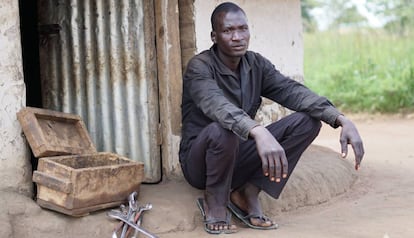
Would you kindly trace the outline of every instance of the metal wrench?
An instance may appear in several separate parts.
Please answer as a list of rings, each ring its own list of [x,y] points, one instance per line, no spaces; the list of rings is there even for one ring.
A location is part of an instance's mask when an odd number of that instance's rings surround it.
[[[137,194],[137,193],[135,190],[134,192],[130,194],[128,198],[129,204],[129,208],[127,216],[127,220],[129,221],[133,221],[134,219],[135,212],[138,210],[137,203],[135,198]],[[128,226],[125,222],[122,230],[120,238],[124,238],[128,228]]]
[[[142,217],[141,215],[136,223],[138,227],[141,227]],[[134,233],[132,237],[130,238],[137,238],[138,236],[138,231],[136,230],[134,230]]]
[[[139,227],[135,224],[134,223],[127,220],[125,216],[120,216],[117,214],[111,213],[111,212],[107,214],[109,215],[108,216],[122,221],[126,224],[132,227],[142,233],[146,235],[151,238],[159,238],[156,235],[152,234],[148,231],[145,229],[141,227]]]
[[[113,216],[120,217],[124,217],[122,218],[127,219],[128,215],[125,213],[120,211],[114,210],[112,210],[106,214],[110,217],[115,217]],[[120,221],[116,227],[114,229],[112,234],[112,238],[118,238],[118,236],[117,234],[120,229],[124,227],[125,223],[122,221]]]
[[[116,210],[112,210],[106,214],[110,217],[117,216],[124,217],[125,219],[127,218],[127,214],[123,212]],[[112,234],[112,238],[118,238],[117,232],[123,227],[124,223],[125,222],[120,221],[114,229]]]
[[[111,212],[118,213],[119,215],[124,214],[122,215],[127,215],[128,211],[128,210],[124,204],[121,204],[120,206],[120,210],[111,210]],[[117,238],[117,233],[120,228],[123,227],[123,223],[121,220],[114,229],[113,231],[112,238]]]
[[[108,216],[110,216],[110,214],[125,217],[123,218],[129,219],[134,216],[135,213],[137,209],[137,205],[136,202],[135,197],[137,194],[137,192],[132,192],[128,197],[129,207],[128,212],[125,205],[121,204],[120,207],[121,210],[112,210],[108,212]],[[124,222],[120,221],[118,225],[115,228],[112,234],[112,238],[118,238],[117,233],[122,226],[123,229],[122,233],[129,227]],[[125,234],[121,234],[121,238],[125,238]]]
[[[142,217],[142,213],[145,211],[152,209],[152,205],[151,203],[147,203],[147,204],[144,205],[146,206],[141,206],[139,209],[135,218],[135,221],[138,227],[142,226],[141,225]],[[132,237],[130,238],[137,238],[139,230],[135,230]]]

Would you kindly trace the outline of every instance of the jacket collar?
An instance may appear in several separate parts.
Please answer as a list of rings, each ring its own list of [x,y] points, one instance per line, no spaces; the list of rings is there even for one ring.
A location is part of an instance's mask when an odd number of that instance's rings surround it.
[[[218,66],[217,68],[221,75],[231,75],[235,76],[235,73],[231,70],[222,62],[218,56],[217,52],[217,48],[216,44],[212,44],[214,45],[210,48],[210,51],[213,56],[215,64]],[[246,56],[247,52],[246,53],[243,57],[242,55],[240,63],[241,64],[240,73],[242,75],[247,74],[251,69],[251,67],[248,61]]]

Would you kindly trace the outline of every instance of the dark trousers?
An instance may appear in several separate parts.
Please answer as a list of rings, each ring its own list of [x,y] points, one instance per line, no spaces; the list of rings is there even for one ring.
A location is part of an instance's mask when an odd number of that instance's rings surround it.
[[[209,202],[214,204],[218,212],[227,206],[229,199],[230,191],[239,187],[248,182],[254,184],[274,198],[278,198],[302,154],[317,136],[321,127],[321,122],[310,117],[306,114],[297,112],[267,126],[270,133],[274,136],[284,149],[289,163],[289,170],[288,177],[283,179],[278,183],[270,181],[263,173],[261,160],[257,153],[255,141],[252,138],[245,141],[240,140],[234,133],[221,127],[218,123],[211,123],[204,129],[193,142],[191,148],[185,157],[181,164],[185,178],[194,187],[205,190],[205,195]]]

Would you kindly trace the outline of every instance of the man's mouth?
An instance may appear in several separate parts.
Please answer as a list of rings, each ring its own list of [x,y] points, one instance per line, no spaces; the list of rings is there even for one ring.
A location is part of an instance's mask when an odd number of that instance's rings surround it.
[[[233,46],[232,47],[232,48],[237,50],[241,50],[245,49],[245,45],[235,45]]]

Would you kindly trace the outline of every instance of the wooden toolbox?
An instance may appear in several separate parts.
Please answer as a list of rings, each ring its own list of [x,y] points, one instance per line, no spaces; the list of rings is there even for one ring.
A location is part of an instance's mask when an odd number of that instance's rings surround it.
[[[93,143],[80,116],[76,115],[43,109],[27,107],[16,114],[29,144],[36,158],[39,158],[37,170],[33,174],[33,180],[37,185],[37,203],[42,207],[60,212],[68,215],[77,216],[87,215],[89,212],[120,205],[126,202],[128,195],[135,191],[139,192],[140,185],[144,177],[144,163],[134,161],[116,154],[103,152],[97,152]]]

